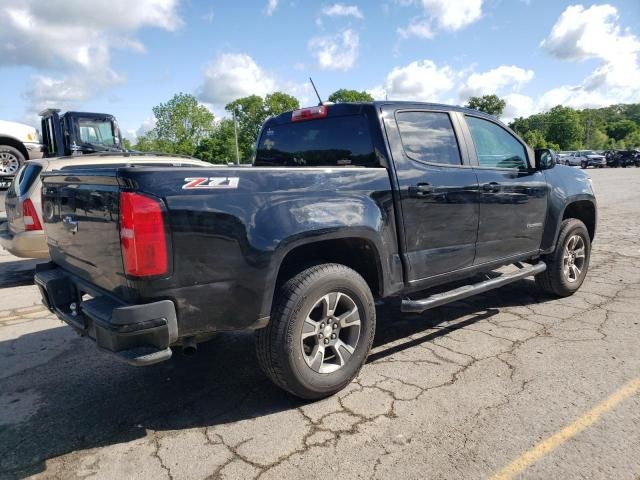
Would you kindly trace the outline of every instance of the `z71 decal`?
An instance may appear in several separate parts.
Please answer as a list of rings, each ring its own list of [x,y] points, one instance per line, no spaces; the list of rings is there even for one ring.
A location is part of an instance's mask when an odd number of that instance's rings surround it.
[[[198,178],[192,177],[194,178],[184,178],[185,183],[182,187],[182,189],[234,189],[238,188],[239,181],[239,177],[206,177]]]

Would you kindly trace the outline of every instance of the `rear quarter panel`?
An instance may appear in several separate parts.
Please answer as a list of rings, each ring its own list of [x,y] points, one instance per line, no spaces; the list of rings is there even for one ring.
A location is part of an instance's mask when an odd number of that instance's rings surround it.
[[[166,202],[173,247],[173,276],[141,284],[137,286],[142,299],[163,297],[172,298],[177,304],[181,321],[181,335],[212,330],[232,330],[260,326],[258,320],[268,317],[279,266],[286,254],[298,246],[320,240],[357,237],[370,241],[378,251],[384,280],[397,259],[397,246],[393,205],[389,176],[385,168],[221,168],[208,169],[123,169],[121,182],[125,186],[163,198]],[[194,178],[230,179],[233,186],[184,188]]]

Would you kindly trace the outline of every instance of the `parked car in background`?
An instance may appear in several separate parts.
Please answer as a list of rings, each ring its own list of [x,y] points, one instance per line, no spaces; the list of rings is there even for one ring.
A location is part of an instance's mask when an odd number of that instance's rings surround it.
[[[573,157],[573,161],[577,163],[580,167],[584,169],[590,167],[599,168],[603,168],[608,165],[605,156],[594,151],[590,150],[580,150],[582,151],[577,151]]]
[[[574,151],[569,151],[565,152],[562,152],[566,155],[562,159],[561,161],[564,165],[569,166],[580,166],[581,162],[579,157],[577,156],[578,152]]]
[[[98,169],[108,167],[148,165],[162,167],[172,166],[187,167],[209,167],[212,165],[196,159],[158,154],[147,154],[115,153],[113,154],[93,154],[69,157],[45,158],[26,162],[18,172],[6,194],[5,205],[7,221],[0,226],[0,245],[16,256],[26,258],[48,258],[49,254],[46,238],[42,223],[41,186],[40,173],[54,171],[63,171],[71,167]]]
[[[13,177],[25,161],[32,159],[37,159],[43,157],[43,150],[39,133],[34,127],[20,123],[0,120],[0,188],[5,188],[9,186]]]
[[[615,150],[606,152],[607,165],[611,167],[617,167],[640,166],[640,153],[636,150]]]
[[[573,154],[573,152],[565,151],[561,151],[556,154],[558,164],[569,165],[568,158],[569,157]]]

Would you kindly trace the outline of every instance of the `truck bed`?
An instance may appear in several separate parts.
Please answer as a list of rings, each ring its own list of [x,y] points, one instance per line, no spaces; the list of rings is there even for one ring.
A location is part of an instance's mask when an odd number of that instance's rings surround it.
[[[384,271],[398,270],[395,220],[390,182],[386,168],[291,168],[231,167],[193,168],[131,167],[90,171],[82,169],[46,174],[43,179],[43,218],[53,264],[78,280],[98,287],[124,303],[133,305],[169,299],[176,307],[180,337],[218,331],[260,328],[268,319],[279,265],[288,252],[314,239],[353,236],[368,239],[385,260]],[[121,249],[120,196],[122,192],[135,192],[157,199],[162,208],[167,238],[168,272],[164,275],[148,278],[136,278],[125,274]]]

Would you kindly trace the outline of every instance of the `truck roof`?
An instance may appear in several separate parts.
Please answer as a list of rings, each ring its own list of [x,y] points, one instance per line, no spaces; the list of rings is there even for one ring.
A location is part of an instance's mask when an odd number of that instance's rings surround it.
[[[404,108],[430,109],[434,110],[451,111],[455,111],[463,113],[468,113],[496,120],[495,116],[476,110],[464,107],[452,105],[436,103],[412,101],[374,101],[372,102],[361,102],[327,103],[323,104],[329,107],[329,115],[334,114],[343,115],[353,113],[353,114],[362,112],[366,108],[379,108],[385,106],[394,106]],[[269,119],[278,123],[290,121],[292,111],[288,111]],[[309,107],[301,107],[304,109]]]

